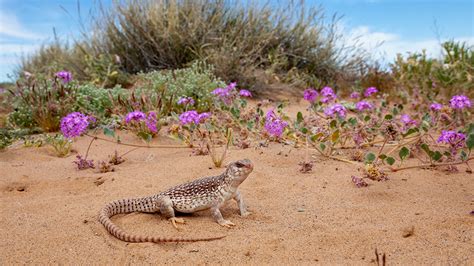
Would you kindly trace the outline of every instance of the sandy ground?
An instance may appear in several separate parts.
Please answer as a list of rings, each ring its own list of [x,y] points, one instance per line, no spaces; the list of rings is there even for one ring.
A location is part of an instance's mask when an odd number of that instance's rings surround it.
[[[209,242],[185,243],[125,243],[111,236],[97,220],[98,211],[108,202],[116,199],[152,195],[171,186],[204,176],[220,174],[222,169],[214,169],[208,156],[190,156],[189,149],[140,149],[126,156],[127,161],[116,167],[116,171],[103,174],[93,170],[76,171],[73,163],[74,157],[56,158],[48,147],[36,148],[16,148],[0,153],[0,264],[127,264],[131,263],[244,264],[375,264],[375,249],[386,254],[388,264],[403,264],[472,265],[474,257],[474,216],[468,214],[474,209],[474,175],[465,173],[465,166],[460,166],[460,173],[449,174],[433,170],[412,170],[389,174],[390,181],[372,183],[366,188],[356,188],[349,177],[356,172],[353,165],[317,157],[312,173],[300,174],[298,163],[304,159],[305,151],[273,143],[266,149],[231,150],[227,161],[248,158],[254,162],[255,170],[241,186],[242,193],[253,214],[244,218],[239,216],[236,202],[229,202],[223,209],[223,216],[236,224],[235,229],[222,228],[212,220],[209,210],[183,217],[187,222],[180,231],[175,230],[168,221],[156,214],[137,213],[114,216],[112,220],[128,232],[147,235],[192,237],[227,235],[225,239]],[[104,160],[117,149],[121,154],[130,148],[97,141],[92,146],[90,158]],[[73,146],[83,155],[89,142],[89,137],[82,137]],[[139,143],[134,136],[124,134],[123,141]],[[174,142],[163,136],[154,143],[170,144]],[[403,237],[412,228],[412,236]]]

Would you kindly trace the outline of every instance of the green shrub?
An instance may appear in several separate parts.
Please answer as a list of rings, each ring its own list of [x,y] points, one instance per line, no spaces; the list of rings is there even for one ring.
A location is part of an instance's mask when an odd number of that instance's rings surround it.
[[[11,95],[15,95],[13,105],[14,110],[9,116],[9,121],[13,126],[23,128],[31,128],[37,126],[46,132],[53,132],[59,130],[59,123],[61,118],[73,110],[73,105],[76,97],[73,83],[64,84],[57,79],[29,78],[29,79],[18,81],[16,91],[10,90]]]
[[[196,102],[193,108],[200,112],[209,110],[213,102],[213,95],[209,93],[216,88],[226,86],[226,84],[214,75],[213,72],[214,68],[211,66],[202,62],[196,61],[188,68],[179,69],[170,71],[155,71],[140,75],[140,77],[143,81],[143,85],[136,90],[139,94],[143,91],[152,91],[159,92],[163,91],[163,100],[172,102],[172,109],[177,112],[180,112],[185,108],[177,104],[177,100],[182,97],[192,97]]]
[[[5,128],[0,128],[0,150],[4,150],[6,148],[10,145],[12,144],[13,139],[9,131]]]
[[[454,42],[446,42],[442,44],[444,51],[444,55],[442,59],[428,58],[425,52],[412,54],[405,58],[399,54],[391,67],[394,79],[397,81],[397,87],[406,93],[406,95],[413,95],[418,92],[430,100],[434,100],[439,97],[443,97],[447,98],[457,94],[466,94],[472,98],[474,95],[473,87],[474,83],[474,48],[468,46],[464,43]]]

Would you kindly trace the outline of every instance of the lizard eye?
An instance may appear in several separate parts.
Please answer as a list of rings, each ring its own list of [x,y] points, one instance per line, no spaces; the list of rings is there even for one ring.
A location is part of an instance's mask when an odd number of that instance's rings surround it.
[[[239,168],[241,168],[245,166],[244,164],[240,162],[236,162],[235,165]]]

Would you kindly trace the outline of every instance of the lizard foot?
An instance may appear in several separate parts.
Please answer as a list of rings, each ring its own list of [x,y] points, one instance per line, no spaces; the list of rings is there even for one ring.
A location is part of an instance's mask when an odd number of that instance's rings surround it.
[[[219,225],[229,228],[231,228],[233,226],[235,226],[235,224],[227,220],[223,220],[218,222],[219,224]]]
[[[185,223],[184,219],[180,218],[172,217],[168,219],[171,221],[171,222],[173,226],[174,228],[175,226],[175,229],[179,230],[178,225],[177,227],[177,223],[181,224],[185,224]]]

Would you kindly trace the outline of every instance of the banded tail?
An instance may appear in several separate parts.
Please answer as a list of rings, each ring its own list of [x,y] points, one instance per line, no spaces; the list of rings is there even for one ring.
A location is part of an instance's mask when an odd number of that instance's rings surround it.
[[[109,203],[100,211],[99,220],[107,230],[111,234],[122,241],[138,243],[145,242],[161,243],[164,242],[186,242],[209,241],[220,239],[226,237],[224,236],[203,238],[175,238],[151,236],[133,235],[127,233],[113,223],[110,219],[113,215],[134,212],[155,212],[159,210],[159,207],[155,203],[153,197],[145,197],[145,198],[117,200]]]

